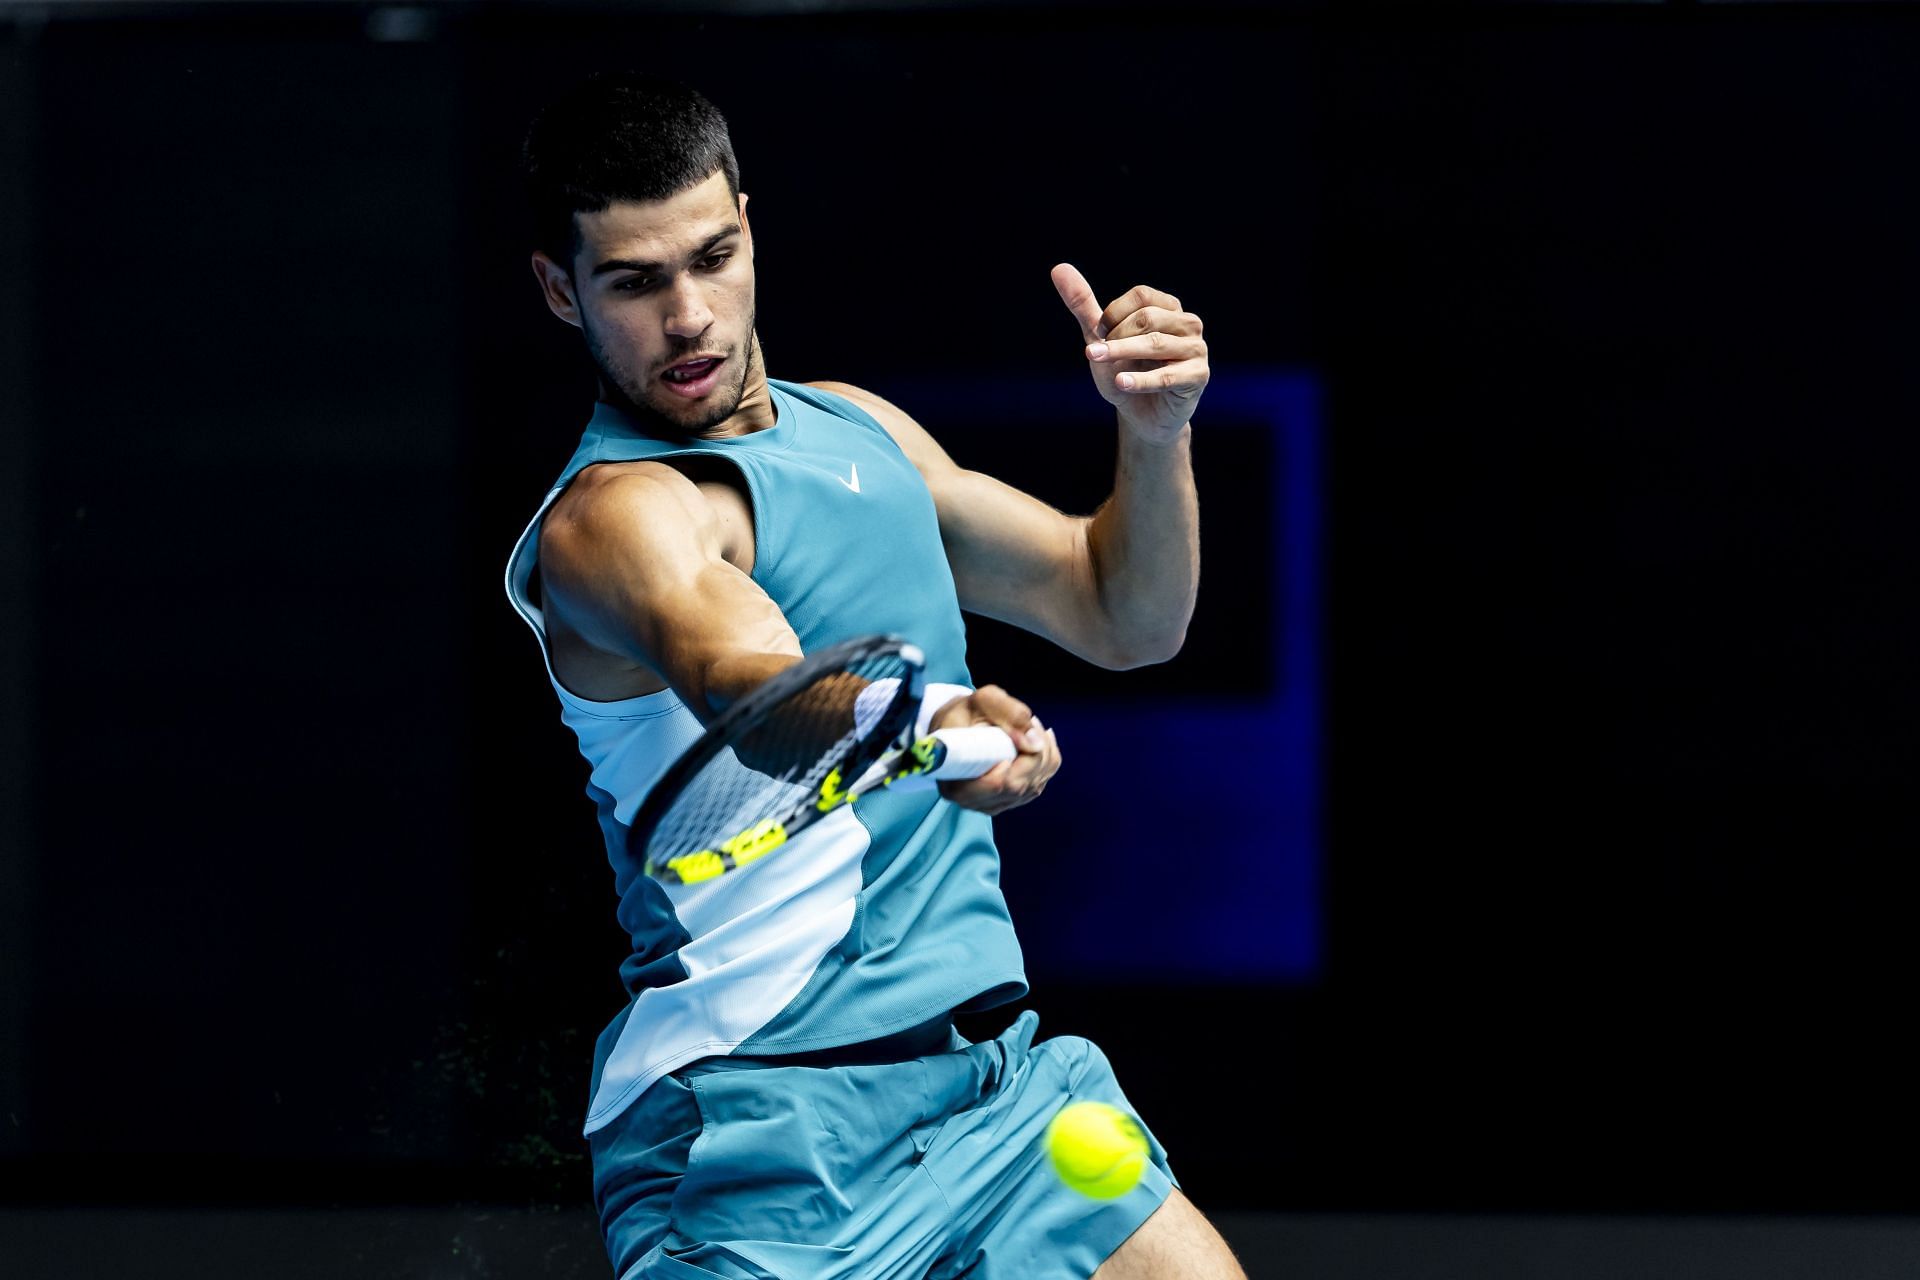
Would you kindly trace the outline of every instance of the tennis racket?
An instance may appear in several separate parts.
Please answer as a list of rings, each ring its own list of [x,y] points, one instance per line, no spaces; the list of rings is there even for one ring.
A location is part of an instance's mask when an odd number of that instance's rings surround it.
[[[698,884],[749,865],[791,842],[808,827],[877,788],[900,790],[932,787],[942,780],[977,777],[1016,754],[1012,739],[997,726],[975,726],[941,730],[916,740],[912,734],[924,689],[924,655],[918,648],[895,636],[870,636],[826,647],[759,685],[719,715],[652,788],[631,825],[631,847],[640,850],[645,873],[666,884]]]

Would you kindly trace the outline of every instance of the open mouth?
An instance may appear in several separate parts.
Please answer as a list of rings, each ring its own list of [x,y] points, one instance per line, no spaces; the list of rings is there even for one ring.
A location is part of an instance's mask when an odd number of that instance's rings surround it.
[[[685,395],[698,395],[704,393],[716,379],[719,366],[724,362],[724,357],[704,357],[679,363],[665,371],[662,378],[675,392]]]

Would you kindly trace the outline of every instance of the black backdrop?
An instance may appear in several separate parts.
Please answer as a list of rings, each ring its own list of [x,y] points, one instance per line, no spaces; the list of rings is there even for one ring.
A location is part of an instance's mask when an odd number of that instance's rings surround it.
[[[760,324],[778,375],[887,385],[1078,360],[1044,273],[1065,257],[1108,294],[1138,280],[1169,287],[1206,318],[1215,365],[1307,367],[1328,390],[1328,840],[1325,974],[1306,988],[1038,989],[1048,1031],[1095,1035],[1207,1206],[1910,1210],[1907,1028],[1912,980],[1913,546],[1915,220],[1916,14],[1892,7],[1509,7],[1350,12],[994,8],[828,18],[653,16],[607,8],[206,7],[151,17],[115,7],[12,17],[4,50],[0,408],[6,415],[5,813],[0,1153],[10,1194],[51,1198],[583,1198],[577,1122],[592,1031],[619,1004],[612,902],[576,758],[497,580],[504,553],[569,447],[590,387],[583,358],[531,288],[512,157],[539,102],[587,68],[638,64],[683,75],[730,113],[760,250]],[[1236,512],[1208,505],[1208,589],[1234,574]]]

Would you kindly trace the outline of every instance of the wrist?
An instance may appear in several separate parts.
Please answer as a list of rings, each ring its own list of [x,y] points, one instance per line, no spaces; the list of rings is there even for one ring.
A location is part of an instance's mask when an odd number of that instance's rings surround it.
[[[972,694],[973,690],[967,687],[953,684],[931,683],[926,688],[915,720],[914,735],[916,739],[927,736],[933,729],[942,712],[956,702]]]
[[[871,734],[897,695],[900,681],[895,678],[886,678],[869,683],[856,698],[854,709],[855,730],[862,735]],[[915,741],[932,731],[933,723],[946,708],[971,694],[973,690],[965,686],[935,682],[925,687],[913,721],[912,736]]]
[[[1122,446],[1143,453],[1174,453],[1184,448],[1191,439],[1191,420],[1171,428],[1155,425],[1142,426],[1131,423],[1124,414],[1117,414]]]

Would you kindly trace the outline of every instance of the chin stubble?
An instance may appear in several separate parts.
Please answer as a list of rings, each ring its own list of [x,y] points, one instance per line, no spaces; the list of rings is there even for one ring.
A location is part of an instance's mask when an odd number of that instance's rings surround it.
[[[614,373],[611,363],[590,324],[582,317],[582,330],[589,352],[604,385],[619,397],[616,406],[641,423],[657,429],[649,433],[659,435],[699,435],[721,425],[736,412],[744,398],[745,380],[760,346],[754,323],[755,317],[750,315],[746,356],[736,374],[730,401],[723,409],[716,409],[704,421],[690,422],[675,418],[657,408],[647,400],[647,393],[653,389],[650,381],[643,389],[632,386]]]

